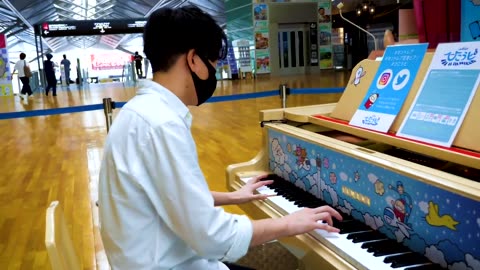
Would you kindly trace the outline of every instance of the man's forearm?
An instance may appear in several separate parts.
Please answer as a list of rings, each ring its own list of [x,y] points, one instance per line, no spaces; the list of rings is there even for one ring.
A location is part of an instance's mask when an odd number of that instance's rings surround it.
[[[283,237],[290,236],[288,232],[288,228],[287,224],[283,219],[279,218],[280,219],[268,219],[256,220],[252,221],[253,233],[252,238],[250,243],[250,247],[252,247],[266,243]]]
[[[211,191],[214,201],[214,205],[217,206],[227,205],[236,204],[236,202],[235,197],[233,192],[221,192]]]

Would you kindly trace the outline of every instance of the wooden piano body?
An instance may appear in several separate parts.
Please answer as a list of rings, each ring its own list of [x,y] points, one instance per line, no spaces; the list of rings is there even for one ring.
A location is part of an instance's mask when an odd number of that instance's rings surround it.
[[[263,127],[263,148],[255,158],[243,163],[230,165],[227,169],[227,185],[230,190],[238,190],[243,184],[241,178],[257,175],[263,172],[275,173],[300,188],[322,199],[332,206],[404,245],[413,251],[422,254],[443,269],[480,269],[480,145],[478,120],[471,117],[480,111],[480,95],[478,91],[457,138],[451,148],[439,147],[397,137],[395,134],[420,85],[433,55],[427,53],[405,105],[389,133],[385,134],[349,126],[348,121],[355,111],[372,81],[380,62],[364,59],[354,70],[350,83],[338,103],[262,111],[259,116]],[[312,233],[279,240],[298,257],[305,269],[376,269],[358,262],[358,258]],[[243,210],[254,219],[284,216],[286,212],[268,199],[242,205]],[[357,70],[362,67],[364,74],[361,82],[355,81]]]

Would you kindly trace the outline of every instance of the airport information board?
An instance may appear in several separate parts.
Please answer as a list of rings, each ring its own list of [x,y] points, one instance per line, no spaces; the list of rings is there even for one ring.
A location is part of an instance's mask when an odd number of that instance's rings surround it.
[[[80,21],[82,20],[70,21],[56,21],[46,22],[36,25],[35,29],[37,35],[44,37],[80,36],[91,35],[99,35],[124,34],[143,33],[144,27],[147,21],[146,17],[139,19],[106,20],[88,20]]]

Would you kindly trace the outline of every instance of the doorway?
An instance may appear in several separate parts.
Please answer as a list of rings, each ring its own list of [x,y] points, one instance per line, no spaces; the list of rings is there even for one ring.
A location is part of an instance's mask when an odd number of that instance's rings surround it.
[[[303,23],[297,23],[293,24],[279,24],[277,33],[278,41],[278,53],[279,75],[297,74],[305,74],[306,68],[308,62],[307,57],[309,55],[307,50],[308,46],[309,32],[309,24]]]

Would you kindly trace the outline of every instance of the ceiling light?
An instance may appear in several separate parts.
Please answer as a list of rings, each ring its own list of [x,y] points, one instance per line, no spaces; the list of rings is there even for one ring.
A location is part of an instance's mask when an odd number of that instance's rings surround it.
[[[368,1],[364,1],[362,4],[363,11],[364,10],[368,10],[369,2]]]

